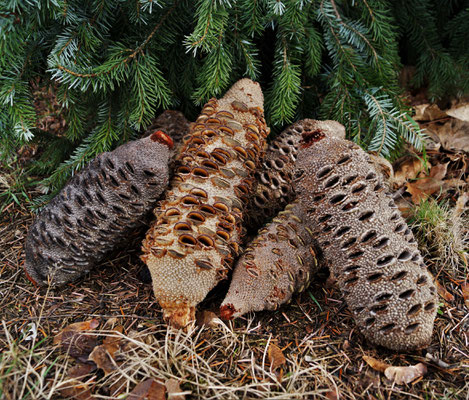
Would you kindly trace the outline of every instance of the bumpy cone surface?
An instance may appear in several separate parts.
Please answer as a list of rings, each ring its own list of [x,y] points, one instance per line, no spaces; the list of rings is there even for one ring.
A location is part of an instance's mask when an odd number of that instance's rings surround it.
[[[222,318],[229,319],[237,317],[250,311],[275,310],[281,305],[289,301],[294,293],[303,291],[309,284],[311,276],[316,272],[318,265],[315,248],[310,229],[306,228],[304,211],[297,203],[291,203],[282,211],[264,228],[259,231],[258,235],[248,246],[245,252],[236,264],[229,290],[220,308]]]
[[[26,257],[25,268],[29,278],[38,285],[46,285],[49,281],[58,286],[77,279],[85,274],[126,236],[130,230],[141,224],[144,215],[151,211],[159,197],[168,185],[168,167],[169,149],[172,145],[171,139],[163,132],[156,132],[149,137],[124,144],[113,151],[100,154],[72,179],[62,190],[41,212],[32,225],[28,233],[25,246]]]
[[[166,110],[159,115],[147,129],[144,136],[148,136],[157,131],[162,131],[169,135],[174,142],[174,146],[171,151],[170,156],[170,165],[169,170],[171,175],[175,165],[175,159],[179,154],[183,144],[183,138],[189,133],[190,123],[185,117],[182,112],[173,110]]]
[[[241,222],[243,213],[255,180],[254,174],[265,147],[265,141],[268,131],[263,115],[263,96],[259,85],[248,79],[239,80],[220,100],[213,99],[208,102],[191,130],[177,161],[179,165],[165,199],[155,211],[157,219],[149,231],[143,245],[143,259],[148,266],[151,274],[155,296],[164,310],[164,316],[173,326],[184,327],[194,318],[195,307],[220,280],[225,278],[241,240]]]
[[[287,204],[291,203],[295,197],[292,182],[292,176],[295,162],[297,157],[298,145],[301,139],[301,134],[305,131],[309,131],[314,130],[319,121],[308,119],[304,119],[293,124],[280,133],[268,146],[263,160],[262,167],[255,175],[257,180],[256,190],[251,198],[246,211],[245,226],[249,229],[258,228],[274,217],[279,212],[285,208]],[[327,121],[331,134],[335,134],[345,138],[345,130],[343,126],[335,121]]]
[[[382,180],[373,167],[369,156],[354,143],[327,135],[326,130],[320,129],[304,133],[295,168],[294,179],[298,199],[307,212],[313,231],[316,235],[325,260],[329,264],[357,324],[365,336],[374,343],[396,350],[409,350],[423,347],[430,341],[436,310],[436,291],[429,273],[423,261],[412,233],[401,216],[392,198],[385,192]]]

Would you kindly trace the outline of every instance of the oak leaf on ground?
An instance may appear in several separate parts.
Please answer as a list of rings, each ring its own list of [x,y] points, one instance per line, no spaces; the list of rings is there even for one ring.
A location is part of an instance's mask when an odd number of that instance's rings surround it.
[[[92,319],[87,321],[79,322],[71,324],[66,327],[55,336],[53,342],[54,345],[59,345],[64,353],[66,353],[72,357],[83,361],[87,360],[88,356],[97,344],[97,335],[88,333],[86,333],[99,327],[99,321],[96,319]]]

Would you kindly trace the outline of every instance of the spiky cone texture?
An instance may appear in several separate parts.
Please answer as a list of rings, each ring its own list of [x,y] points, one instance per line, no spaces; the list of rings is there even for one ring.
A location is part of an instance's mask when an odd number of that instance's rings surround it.
[[[144,242],[142,260],[148,265],[152,278],[154,293],[164,312],[165,319],[175,327],[186,327],[195,317],[195,307],[219,281],[225,278],[232,264],[233,256],[237,254],[242,234],[242,217],[255,181],[254,172],[259,167],[260,159],[265,149],[265,139],[269,132],[263,116],[263,97],[260,85],[248,79],[241,79],[220,100],[212,99],[204,107],[197,121],[191,126],[191,130],[177,161],[179,165],[166,196],[155,211],[157,219],[150,229]]]
[[[145,138],[124,144],[113,151],[100,154],[70,180],[57,196],[42,210],[29,229],[25,245],[26,260],[25,267],[28,278],[38,285],[54,284],[58,286],[76,280],[84,275],[111,250],[125,238],[129,231],[142,223],[145,215],[151,211],[168,184],[168,161],[172,140],[160,130]]]
[[[299,204],[294,202],[281,211],[268,225],[262,228],[235,265],[233,276],[228,292],[220,308],[220,314],[223,319],[230,319],[238,317],[250,311],[275,310],[281,305],[290,301],[293,294],[302,291],[309,285],[311,277],[315,274],[318,264],[316,246],[305,219],[305,214]]]
[[[332,134],[345,138],[345,128],[339,123],[335,121],[320,121],[309,119],[303,119],[291,125],[283,131],[268,145],[262,164],[262,168],[256,172],[255,176],[257,181],[256,189],[248,205],[244,224],[248,230],[257,229],[270,220],[282,210],[295,198],[292,182],[292,177],[294,166],[297,156],[298,145],[301,139],[301,134],[306,131],[311,131],[317,128],[317,124],[321,125],[324,129],[330,129]]]
[[[431,338],[437,303],[436,292],[432,279],[423,261],[412,233],[401,216],[391,196],[385,192],[382,178],[377,174],[369,157],[361,148],[352,142],[332,137],[322,130],[303,133],[294,174],[294,181],[297,198],[305,209],[312,229],[318,240],[324,259],[330,266],[332,274],[336,279],[359,328],[367,339],[376,344],[400,351],[422,348],[428,344]]]

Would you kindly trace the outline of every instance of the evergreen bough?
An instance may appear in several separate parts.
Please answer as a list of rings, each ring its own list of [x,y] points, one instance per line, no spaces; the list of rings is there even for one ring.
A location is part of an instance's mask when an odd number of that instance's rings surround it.
[[[338,120],[346,126],[349,137],[368,150],[374,150],[386,157],[392,157],[404,139],[422,149],[423,135],[399,99],[398,74],[402,60],[416,66],[414,85],[427,85],[430,95],[436,98],[451,94],[460,94],[468,91],[469,51],[465,36],[469,29],[469,1],[405,0],[396,1],[360,0],[353,2],[342,0],[201,0],[195,1],[131,0],[5,0],[0,3],[0,146],[3,160],[9,160],[19,146],[40,138],[45,147],[35,171],[49,176],[41,183],[51,195],[63,186],[72,173],[98,154],[136,137],[137,133],[148,126],[157,112],[169,107],[181,109],[191,119],[210,97],[220,95],[236,80],[244,76],[260,81],[266,92],[267,120],[276,130],[297,119],[309,117]],[[56,86],[57,99],[62,106],[67,128],[63,136],[52,136],[36,128],[37,117],[30,84],[38,81]]]

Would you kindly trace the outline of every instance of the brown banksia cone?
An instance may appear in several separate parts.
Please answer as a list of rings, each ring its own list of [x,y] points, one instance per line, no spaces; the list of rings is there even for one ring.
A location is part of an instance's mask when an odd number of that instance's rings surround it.
[[[165,318],[174,326],[184,327],[195,318],[195,307],[219,281],[225,278],[239,247],[242,229],[241,224],[243,213],[253,188],[255,171],[259,166],[261,156],[265,149],[265,139],[269,131],[263,116],[263,97],[260,85],[248,79],[241,79],[220,100],[212,99],[204,107],[200,116],[193,125],[177,160],[178,166],[166,196],[155,211],[156,221],[150,229],[144,242],[142,259],[147,265],[151,273],[155,297],[163,308]]]
[[[371,342],[395,350],[409,350],[421,348],[427,345],[431,339],[437,301],[435,286],[417,247],[413,234],[400,214],[391,196],[386,193],[381,177],[376,171],[368,155],[356,144],[330,135],[319,125],[316,130],[304,132],[295,168],[294,179],[297,198],[306,211],[312,229],[318,240],[324,259],[328,263],[360,330]]]
[[[124,144],[113,151],[100,154],[81,170],[41,212],[30,227],[25,246],[26,259],[25,269],[29,279],[40,285],[52,284],[61,285],[75,280],[83,276],[111,250],[124,239],[130,230],[140,225],[146,214],[152,210],[156,202],[168,184],[168,160],[172,141],[165,133],[158,131],[146,138]]]
[[[307,227],[303,210],[298,203],[294,202],[281,211],[267,226],[261,229],[253,241],[249,243],[247,248],[236,264],[229,290],[220,308],[221,317],[225,319],[236,318],[250,311],[275,310],[282,304],[289,302],[294,293],[303,291],[308,285],[318,266],[316,247],[311,232]]]
[[[246,215],[244,223],[247,229],[256,230],[270,220],[294,200],[295,196],[292,183],[292,177],[294,166],[297,156],[298,146],[303,132],[314,130],[318,121],[310,119],[304,119],[293,124],[280,133],[268,146],[264,156],[261,168],[257,171],[255,175],[257,182],[255,191],[251,198],[246,211]],[[333,121],[328,121],[330,127],[335,133],[345,138],[345,130],[343,126],[337,122]]]
[[[144,137],[148,136],[157,131],[162,131],[169,135],[173,141],[174,145],[170,154],[170,165],[169,170],[171,175],[175,165],[175,160],[180,152],[181,148],[183,145],[183,139],[189,132],[190,126],[190,122],[187,120],[182,112],[174,110],[166,110],[151,122],[153,123],[145,130]]]

